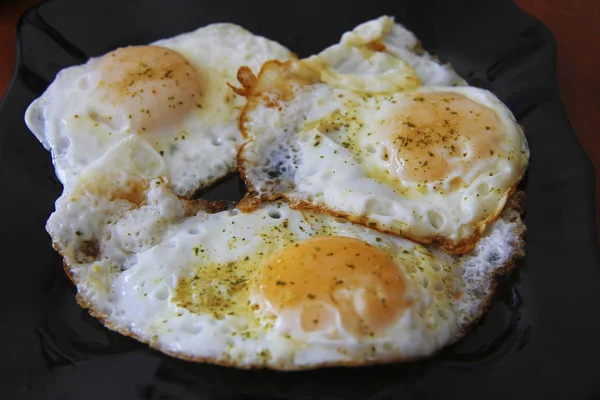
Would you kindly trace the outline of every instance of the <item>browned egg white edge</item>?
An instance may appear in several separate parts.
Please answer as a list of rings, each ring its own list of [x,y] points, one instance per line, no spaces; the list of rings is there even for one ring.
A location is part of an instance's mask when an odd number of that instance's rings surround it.
[[[204,185],[183,195],[188,198],[197,199],[220,184],[234,177],[238,172],[238,166],[237,157],[228,163],[228,170],[225,174],[213,178],[206,181]],[[244,97],[232,83],[226,82],[228,87],[237,95]],[[254,75],[249,67],[244,65],[239,68],[237,76],[239,80],[239,71],[243,69],[249,71],[249,73]],[[290,52],[290,60],[297,60],[298,58],[297,54]],[[239,130],[245,140],[246,137],[243,131]],[[238,117],[238,130],[241,125]],[[244,106],[245,109],[246,104]],[[239,148],[238,153],[239,155]]]
[[[370,360],[333,361],[299,366],[269,364],[268,360],[263,363],[254,363],[238,364],[234,360],[212,357],[194,357],[182,352],[175,352],[162,347],[157,341],[144,339],[124,327],[120,327],[113,323],[107,315],[95,307],[96,306],[79,291],[76,296],[78,305],[88,311],[90,315],[111,330],[135,339],[158,351],[182,360],[200,363],[207,363],[246,370],[253,369],[267,369],[283,371],[313,370],[323,367],[351,367],[377,365],[401,362],[409,362],[432,358],[446,347],[459,340],[476,326],[489,309],[495,294],[499,277],[514,268],[516,260],[525,255],[524,249],[526,228],[521,216],[524,210],[525,196],[522,191],[516,191],[509,199],[505,208],[502,213],[509,217],[509,222],[517,222],[517,232],[516,243],[513,243],[514,249],[507,262],[503,267],[494,269],[491,277],[491,286],[481,308],[469,326],[464,329],[454,342],[450,342],[433,353],[428,355],[413,357],[404,357],[400,355]],[[201,209],[213,213],[221,211],[226,208],[223,202],[210,202],[202,200],[191,201],[182,199],[193,204],[190,209]],[[53,247],[63,258],[63,268],[69,279],[77,286],[78,282],[71,269],[65,260],[59,245],[54,242]]]
[[[348,220],[348,221],[374,229],[380,232],[402,237],[423,245],[438,244],[444,252],[453,255],[465,254],[473,250],[485,231],[486,227],[498,219],[507,201],[516,190],[518,185],[525,175],[526,167],[522,170],[520,176],[515,181],[514,185],[506,191],[495,209],[487,218],[476,223],[471,236],[460,240],[453,240],[437,234],[426,236],[416,236],[408,232],[395,230],[386,228],[375,222],[369,222],[368,215],[354,215],[341,211],[329,209],[325,203],[314,204],[310,202],[290,199],[283,193],[265,194],[259,195],[247,175],[246,170],[245,147],[254,140],[246,130],[247,115],[259,104],[262,93],[259,86],[262,77],[272,69],[283,70],[293,79],[310,84],[319,82],[318,71],[300,61],[291,60],[283,62],[272,60],[264,63],[257,77],[248,67],[240,67],[237,75],[241,88],[230,86],[238,94],[247,97],[246,104],[242,110],[239,120],[239,129],[246,141],[239,149],[237,155],[237,169],[246,187],[247,192],[238,205],[239,210],[243,212],[251,212],[257,209],[261,203],[282,199],[286,201],[292,209],[307,210],[312,210]],[[294,94],[279,92],[279,97],[289,96]]]

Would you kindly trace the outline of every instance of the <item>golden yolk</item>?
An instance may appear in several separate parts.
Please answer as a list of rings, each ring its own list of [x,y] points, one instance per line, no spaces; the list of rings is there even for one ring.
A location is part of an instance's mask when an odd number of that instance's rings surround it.
[[[460,94],[452,93],[433,93],[415,94],[403,108],[394,110],[394,116],[386,120],[384,128],[392,138],[396,154],[390,157],[400,180],[415,182],[428,182],[442,180],[453,172],[464,173],[472,161],[478,159],[488,159],[495,154],[503,139],[503,125],[494,111]]]
[[[336,318],[339,317],[344,330],[359,335],[372,335],[383,330],[391,325],[408,305],[405,295],[406,286],[403,274],[393,259],[382,250],[357,239],[345,237],[317,237],[286,246],[272,257],[264,268],[258,274],[256,284],[261,298],[275,314],[290,314],[299,315],[302,328],[304,332],[323,331],[336,327]]]
[[[99,60],[97,68],[100,74],[100,79],[95,90],[101,100],[115,106],[117,111],[108,115],[102,115],[100,111],[91,117],[116,129],[128,129],[134,132],[141,133],[163,127],[179,121],[194,107],[201,107],[200,103],[203,87],[202,79],[198,71],[179,53],[170,49],[156,46],[133,46],[118,49],[105,55]]]

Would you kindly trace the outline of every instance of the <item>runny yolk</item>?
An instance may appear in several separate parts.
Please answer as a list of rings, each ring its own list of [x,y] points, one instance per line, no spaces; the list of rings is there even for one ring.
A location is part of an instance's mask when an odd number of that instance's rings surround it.
[[[97,110],[91,117],[116,129],[126,129],[136,133],[142,133],[173,124],[179,121],[194,107],[201,107],[201,99],[203,88],[203,82],[200,73],[179,53],[170,49],[157,46],[132,46],[118,49],[106,54],[98,60],[97,68],[99,79],[92,95],[113,106],[113,111],[107,115],[101,110]]]
[[[498,148],[503,139],[503,126],[496,113],[492,110],[460,94],[445,92],[431,92],[412,95],[408,103],[394,110],[393,116],[387,119],[384,128],[392,138],[395,152],[390,158],[398,178],[403,181],[416,182],[430,182],[443,179],[453,172],[464,173],[474,160],[481,159],[488,160],[491,156],[498,155]]]
[[[279,316],[285,315],[300,319],[301,329],[305,332],[336,330],[338,317],[344,331],[360,336],[371,336],[389,327],[407,307],[405,279],[403,273],[393,259],[382,250],[360,240],[346,237],[335,236],[311,238],[285,247],[273,256],[257,276],[256,285],[259,295],[267,308]]]

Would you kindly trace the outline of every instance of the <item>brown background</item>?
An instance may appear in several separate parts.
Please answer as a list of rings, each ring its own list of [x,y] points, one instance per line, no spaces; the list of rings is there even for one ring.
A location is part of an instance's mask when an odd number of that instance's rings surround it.
[[[600,171],[600,87],[600,0],[515,0],[520,7],[543,22],[555,35],[558,45],[558,68],[557,73],[561,95],[572,125],[580,141],[594,165],[596,171]],[[40,0],[0,1],[0,95],[3,95],[10,81],[14,66],[15,25],[19,17],[25,10],[33,5],[41,2]],[[596,226],[600,228],[600,174],[596,175]]]

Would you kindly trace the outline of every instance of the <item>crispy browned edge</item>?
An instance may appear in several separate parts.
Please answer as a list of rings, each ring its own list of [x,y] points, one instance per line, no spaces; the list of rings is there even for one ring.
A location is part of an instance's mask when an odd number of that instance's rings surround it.
[[[183,197],[194,199],[196,199],[203,194],[234,176],[238,171],[237,157],[235,160],[231,160],[231,164],[229,165],[229,169],[226,174],[214,178],[201,187],[183,194]],[[237,76],[238,81],[243,80],[244,78],[244,72],[240,76],[240,71],[246,71],[246,76],[254,76],[250,68],[246,66],[243,66],[238,69]],[[239,89],[229,82],[226,84],[238,95],[242,95]],[[294,53],[290,53],[291,59],[296,59],[299,57]],[[244,81],[249,85],[254,84],[248,81]],[[241,126],[238,119],[238,126]],[[240,129],[240,133],[244,134]]]
[[[348,220],[354,223],[366,226],[381,232],[396,235],[424,245],[439,244],[446,253],[453,255],[465,254],[473,250],[483,234],[487,226],[497,220],[505,206],[505,202],[515,191],[519,183],[525,175],[525,167],[513,185],[505,194],[505,196],[494,212],[484,220],[480,221],[475,227],[474,231],[470,237],[457,241],[452,240],[437,234],[424,237],[412,235],[411,233],[386,228],[375,222],[369,221],[368,215],[354,215],[338,210],[333,210],[322,204],[314,204],[310,202],[290,199],[283,193],[278,193],[271,195],[259,195],[247,175],[244,153],[246,146],[254,140],[245,129],[248,114],[258,102],[257,98],[260,93],[257,88],[263,75],[270,69],[274,68],[291,70],[293,66],[292,61],[281,62],[273,60],[263,64],[258,76],[255,76],[249,68],[243,67],[238,70],[238,79],[242,87],[238,88],[230,85],[235,92],[247,98],[246,104],[242,110],[239,120],[239,129],[246,141],[240,148],[237,155],[238,171],[245,184],[247,192],[243,199],[239,202],[238,208],[243,212],[251,212],[257,209],[261,203],[282,199],[289,203],[291,208],[303,210],[312,210]],[[299,62],[295,62],[302,68],[306,67]]]
[[[513,245],[514,250],[505,265],[501,268],[494,270],[491,283],[492,286],[480,309],[478,314],[473,319],[470,325],[466,327],[462,333],[463,335],[469,332],[485,315],[489,310],[492,304],[497,287],[499,277],[513,270],[518,259],[525,256],[525,244],[526,226],[522,218],[522,216],[525,210],[526,196],[523,191],[517,190],[509,198],[503,211],[501,212],[500,217],[504,214],[508,215],[514,213],[514,217],[507,221],[517,223],[517,234],[515,242]],[[457,338],[454,342],[460,340],[462,336]]]
[[[163,348],[157,343],[150,340],[146,340],[133,333],[128,329],[115,325],[99,310],[78,291],[76,300],[82,308],[87,309],[90,315],[95,318],[108,328],[123,335],[131,337],[157,350],[174,357],[188,361],[206,363],[243,369],[268,369],[284,371],[309,370],[324,367],[345,367],[377,365],[400,362],[410,362],[433,357],[440,352],[443,348],[430,355],[408,358],[401,355],[384,359],[324,362],[311,365],[297,366],[284,366],[254,363],[246,364],[240,364],[230,360],[208,357],[195,357],[182,353],[174,352]],[[504,213],[517,212],[516,217],[512,222],[518,223],[518,236],[517,241],[514,245],[514,250],[505,266],[494,271],[494,276],[491,277],[492,283],[488,296],[484,301],[479,313],[470,324],[455,341],[459,340],[473,328],[485,314],[491,306],[497,285],[497,277],[513,269],[517,258],[524,257],[524,237],[526,229],[524,224],[520,217],[523,212],[525,197],[523,191],[516,191],[510,198],[505,208]],[[223,202],[210,202],[203,200],[182,200],[193,204],[186,204],[186,210],[192,211],[201,209],[211,212],[217,212],[223,210]],[[63,256],[63,267],[66,274],[77,287],[77,280],[72,274],[70,266],[65,262]],[[54,242],[53,247],[62,257],[62,252],[58,244]]]

